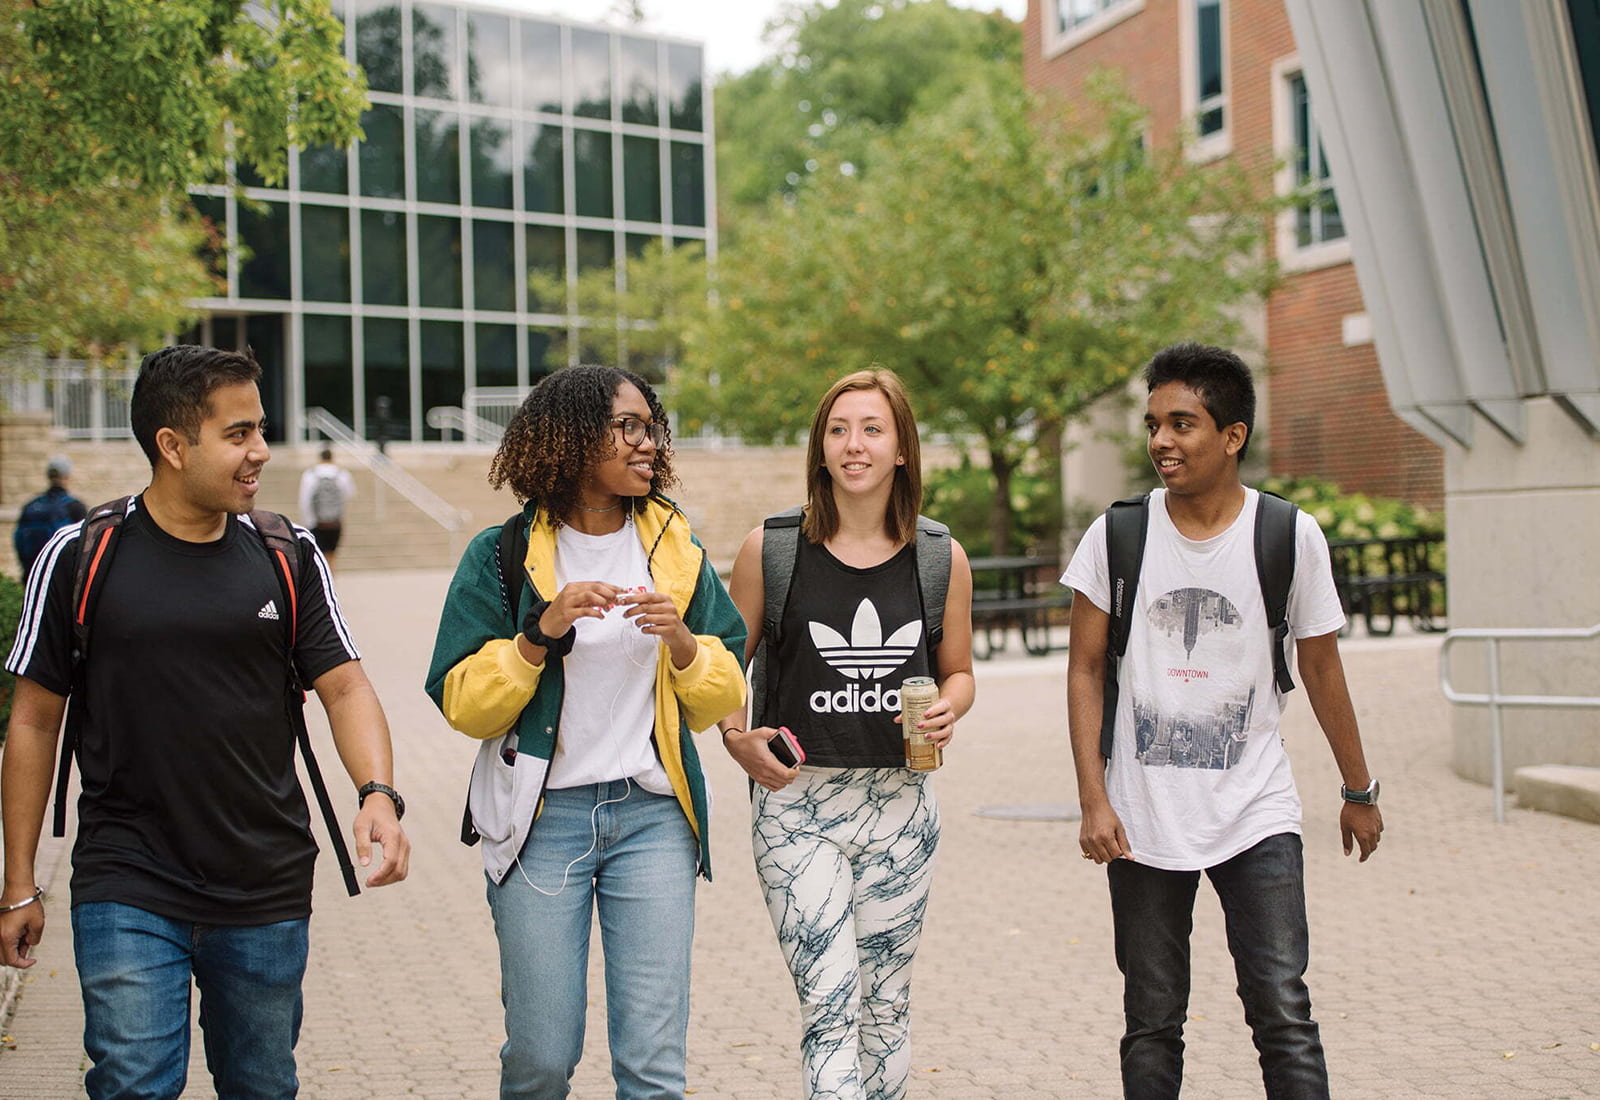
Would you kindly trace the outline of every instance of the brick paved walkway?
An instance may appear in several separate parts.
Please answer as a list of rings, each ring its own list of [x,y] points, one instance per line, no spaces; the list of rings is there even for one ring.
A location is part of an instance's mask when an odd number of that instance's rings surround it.
[[[1304,699],[1297,694],[1284,730],[1308,806],[1306,839],[1313,954],[1310,983],[1341,1100],[1408,1097],[1519,1098],[1600,1097],[1600,827],[1518,809],[1496,828],[1487,791],[1450,771],[1447,711],[1436,690],[1436,639],[1348,641],[1345,658],[1374,769],[1384,779],[1387,831],[1381,853],[1363,867],[1341,857],[1337,832],[1337,778]],[[1047,659],[1001,659],[979,667],[979,698],[938,781],[946,825],[928,927],[916,972],[913,1098],[1116,1097],[1120,998],[1103,873],[1077,858],[1075,823],[980,818],[980,806],[1071,802],[1072,783],[1064,732],[1064,654]],[[448,731],[420,690],[446,576],[390,573],[341,577],[343,600],[393,723],[414,851],[411,881],[348,901],[329,859],[320,864],[300,1071],[307,1100],[416,1096],[440,1099],[495,1096],[500,1032],[496,954],[476,854],[455,841],[472,744]],[[741,774],[711,742],[706,753],[718,802],[713,828],[717,881],[700,892],[689,1077],[696,1100],[756,1100],[799,1096],[794,998],[753,879]],[[0,1099],[49,1100],[81,1096],[80,1022],[61,865],[40,964],[27,976],[0,1052]],[[1260,1096],[1259,1076],[1237,1001],[1214,894],[1203,887],[1197,914],[1186,1097],[1207,1100]],[[596,974],[591,986],[590,1044],[573,1086],[577,1100],[611,1096],[604,1040],[603,987]],[[202,1065],[194,1065],[187,1097],[211,1096]]]

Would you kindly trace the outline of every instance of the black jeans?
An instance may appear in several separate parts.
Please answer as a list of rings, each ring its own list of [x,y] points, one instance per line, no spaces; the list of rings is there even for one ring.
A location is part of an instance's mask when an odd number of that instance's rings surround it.
[[[1308,938],[1304,896],[1302,845],[1299,835],[1287,833],[1270,837],[1206,872],[1220,897],[1240,996],[1259,1056],[1267,1096],[1273,1100],[1326,1100],[1329,1094],[1323,1051],[1303,977],[1308,963]],[[1119,859],[1108,866],[1118,965],[1124,975],[1126,1032],[1121,1043],[1121,1070],[1126,1100],[1167,1100],[1178,1097],[1182,1082],[1183,1032],[1190,990],[1190,938],[1199,871],[1167,871]]]

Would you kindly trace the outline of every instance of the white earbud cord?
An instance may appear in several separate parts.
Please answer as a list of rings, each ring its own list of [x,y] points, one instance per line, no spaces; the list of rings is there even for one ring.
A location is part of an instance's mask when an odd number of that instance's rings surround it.
[[[598,845],[598,814],[601,808],[625,801],[632,792],[631,778],[624,774],[625,792],[619,798],[599,801],[591,811],[592,840],[588,849],[568,863],[564,869],[561,884],[554,892],[544,890],[533,882],[521,865],[519,855],[513,858],[514,866],[530,888],[547,897],[556,897],[565,891],[572,868],[595,851]],[[632,640],[635,635],[645,642],[644,648],[638,650],[641,656],[655,657],[661,643],[652,637],[647,637],[637,628],[630,630],[625,625],[621,635],[621,648],[624,656],[633,667],[642,671],[654,671],[654,664],[648,660],[643,663],[635,659],[636,642]],[[614,735],[616,726],[615,710],[626,683],[625,678],[620,678],[608,712],[608,728]],[[620,739],[613,736],[613,744],[616,754],[618,772],[626,771],[622,757]]]

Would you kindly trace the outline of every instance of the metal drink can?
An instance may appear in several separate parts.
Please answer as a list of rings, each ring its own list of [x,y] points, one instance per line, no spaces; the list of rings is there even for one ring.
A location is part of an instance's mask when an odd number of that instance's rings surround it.
[[[926,711],[938,698],[938,687],[931,677],[919,676],[906,679],[901,686],[901,713],[907,768],[919,771],[937,770],[942,764],[942,750],[916,728]]]

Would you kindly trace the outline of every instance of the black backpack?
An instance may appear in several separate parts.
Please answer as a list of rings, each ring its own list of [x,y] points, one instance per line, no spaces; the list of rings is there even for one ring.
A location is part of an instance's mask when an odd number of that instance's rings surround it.
[[[763,713],[770,710],[776,695],[776,678],[766,675],[769,658],[779,643],[783,617],[793,580],[804,509],[796,507],[768,516],[763,523],[762,569],[764,592],[762,632],[752,664],[749,726],[761,726]],[[951,564],[951,544],[949,527],[919,514],[917,521],[916,541],[917,573],[931,670],[937,680],[936,650],[943,637],[943,624]]]
[[[293,663],[293,651],[297,636],[297,600],[299,573],[298,540],[289,521],[280,514],[257,509],[247,516],[276,564],[275,572],[286,609],[285,706],[349,894],[355,896],[361,892],[338,819],[314,755],[304,717],[305,692]],[[100,592],[97,583],[111,564],[121,525],[134,497],[124,497],[97,506],[87,514],[81,533],[72,589],[73,629],[73,696],[82,691],[85,665],[90,653],[91,627]],[[70,701],[58,769],[54,805],[53,836],[65,836],[67,791],[72,759],[78,748],[78,706]]]
[[[70,506],[77,502],[70,494],[62,491],[43,493],[28,501],[19,512],[14,532],[14,545],[23,573],[27,573],[34,561],[55,532],[74,521]]]
[[[1105,512],[1110,589],[1110,621],[1107,645],[1100,746],[1102,757],[1111,758],[1119,692],[1118,675],[1121,659],[1126,654],[1149,521],[1149,494],[1114,502]],[[1261,490],[1255,519],[1254,534],[1255,563],[1271,635],[1275,686],[1280,694],[1291,692],[1295,686],[1288,664],[1285,642],[1288,636],[1287,605],[1295,568],[1297,508],[1292,502]]]

